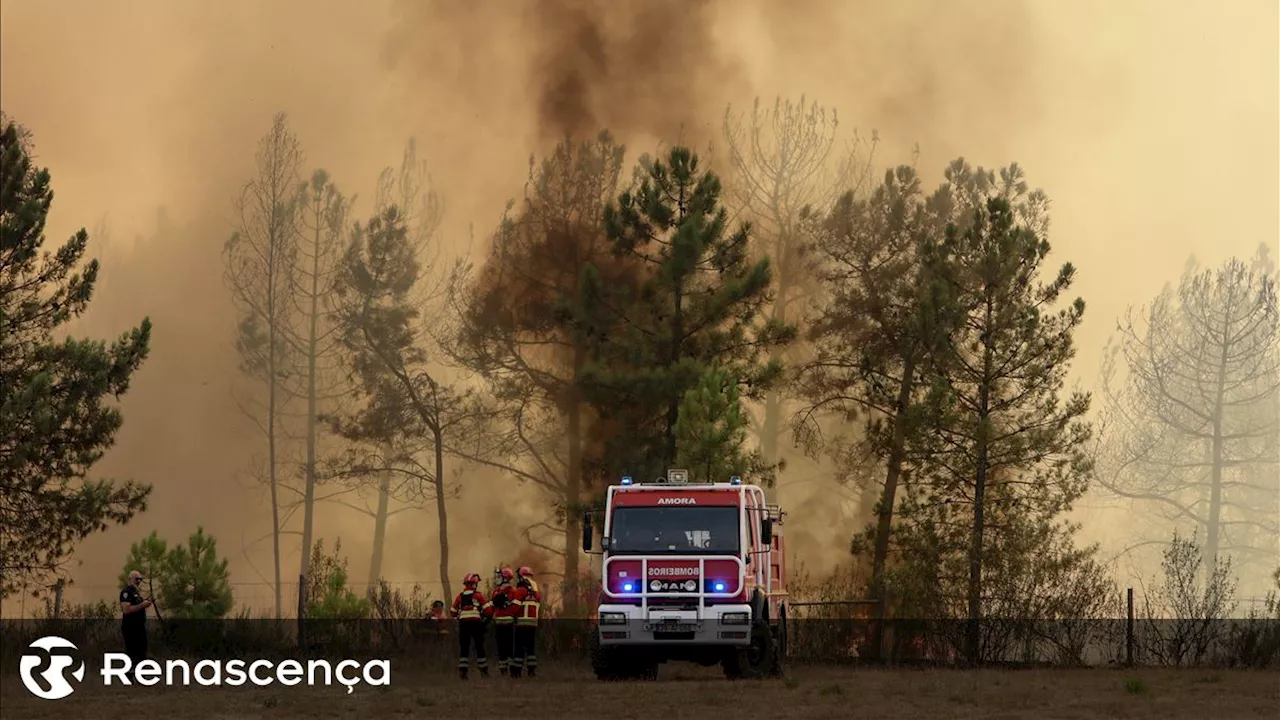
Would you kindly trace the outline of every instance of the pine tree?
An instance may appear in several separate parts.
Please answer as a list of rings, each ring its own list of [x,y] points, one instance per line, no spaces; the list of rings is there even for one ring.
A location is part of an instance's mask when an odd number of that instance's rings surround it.
[[[455,271],[451,292],[458,322],[448,349],[456,362],[483,377],[492,412],[478,419],[483,425],[452,446],[454,453],[545,489],[556,519],[539,525],[560,535],[556,553],[564,556],[564,582],[573,582],[581,576],[581,511],[592,503],[602,451],[593,440],[601,428],[582,392],[581,373],[598,348],[601,329],[592,324],[598,316],[594,288],[626,282],[632,268],[610,255],[611,246],[603,225],[603,210],[617,194],[626,149],[604,131],[592,140],[563,139],[541,163],[530,162],[530,177],[519,210],[505,217],[493,236],[489,257],[475,273],[465,262]]]
[[[376,441],[397,451],[391,458],[382,458],[380,469],[409,473],[418,479],[421,491],[435,500],[439,524],[440,580],[446,595],[450,595],[448,530],[444,470],[445,437],[464,419],[460,411],[468,405],[467,393],[458,393],[432,375],[421,309],[434,279],[426,276],[397,205],[391,205],[363,226],[358,228],[339,267],[336,289],[343,343],[350,354],[351,370],[359,385],[355,394],[363,404],[357,411],[333,420],[341,436],[360,442]],[[420,462],[415,455],[423,440],[434,461]]]
[[[809,403],[798,416],[797,433],[810,451],[823,450],[834,456],[851,476],[869,453],[883,468],[883,484],[875,505],[876,520],[864,535],[873,545],[870,595],[880,601],[884,612],[884,573],[888,562],[893,516],[911,440],[936,421],[936,408],[930,401],[925,363],[945,336],[948,298],[936,267],[938,259],[930,244],[958,214],[946,199],[947,185],[926,200],[914,169],[902,166],[886,173],[883,182],[864,200],[850,192],[841,197],[826,217],[816,218],[810,231],[814,274],[820,280],[825,300],[810,321],[811,358],[798,368],[796,391]],[[825,436],[819,421],[832,417],[842,424],[861,420],[865,426],[864,437]],[[872,648],[882,647],[878,637]]]
[[[1103,387],[1108,399],[1100,481],[1111,492],[1166,521],[1191,524],[1194,533],[1202,534],[1207,576],[1212,576],[1219,555],[1230,552],[1245,562],[1269,568],[1276,562],[1277,510],[1280,506],[1280,370],[1280,312],[1277,307],[1274,267],[1264,246],[1249,263],[1234,258],[1217,268],[1190,267],[1176,288],[1169,288],[1139,313],[1129,313],[1120,324],[1118,341],[1112,344],[1103,371]]]
[[[166,619],[214,619],[224,617],[233,607],[233,596],[229,582],[228,559],[218,557],[216,540],[200,527],[188,539],[187,543],[168,547],[168,543],[154,531],[141,540],[133,543],[128,556],[117,580],[123,588],[130,572],[136,570],[142,573],[147,583],[146,590],[154,590],[160,611]]]
[[[153,530],[149,535],[131,544],[129,554],[123,567],[117,578],[118,585],[123,588],[127,584],[129,574],[135,570],[139,571],[156,590],[158,597],[155,598],[162,608],[167,604],[163,594],[164,584],[168,577],[167,559],[169,550],[167,541],[159,537],[157,531]]]
[[[932,356],[930,372],[949,412],[931,436],[934,443],[922,469],[928,481],[916,498],[918,509],[936,509],[935,531],[946,532],[962,508],[969,507],[967,567],[967,653],[974,663],[981,658],[979,626],[983,618],[983,556],[1013,535],[1012,521],[1034,524],[1051,523],[1085,492],[1090,465],[1084,451],[1092,430],[1082,421],[1091,401],[1087,394],[1073,393],[1065,402],[1059,397],[1074,349],[1072,334],[1081,321],[1085,303],[1078,298],[1056,314],[1050,310],[1075,279],[1075,267],[1066,263],[1049,283],[1037,281],[1050,246],[1038,228],[1048,226],[1042,211],[1047,202],[1040,191],[1031,192],[1019,206],[1014,204],[1026,188],[1017,165],[1001,171],[1000,182],[979,168],[989,195],[966,225],[950,224],[941,249],[948,287],[960,319],[941,352]],[[988,536],[988,524],[995,529],[996,537]]]
[[[601,345],[603,356],[584,369],[584,381],[597,408],[622,429],[608,453],[633,474],[654,475],[670,467],[676,458],[676,427],[681,399],[711,365],[720,364],[741,382],[746,397],[758,399],[781,378],[782,362],[760,359],[795,338],[795,327],[761,318],[771,296],[772,271],[768,257],[753,262],[748,258],[749,224],[730,232],[728,214],[720,202],[721,182],[715,174],[700,168],[697,156],[685,147],[672,148],[665,161],[642,159],[638,189],[625,192],[605,209],[605,225],[615,253],[633,263],[643,275],[638,287],[599,286],[586,290],[601,299],[590,307],[599,314],[590,324],[609,327],[608,342]]]
[[[749,421],[742,407],[736,379],[722,368],[713,367],[704,373],[697,386],[688,390],[682,400],[676,425],[677,465],[690,471],[690,480],[707,483],[724,482],[734,475],[743,475],[763,467],[764,462],[759,453],[747,453],[745,446]]]
[[[167,554],[165,565],[168,576],[163,584],[164,608],[172,618],[203,619],[223,618],[233,607],[233,595],[229,584],[228,559],[218,557],[216,540],[200,527],[188,539],[186,545],[175,545]]]
[[[100,267],[95,259],[81,266],[89,238],[83,228],[53,252],[43,250],[45,223],[53,198],[49,172],[32,165],[28,133],[6,117],[0,117],[0,579],[0,596],[6,596],[29,584],[45,584],[73,551],[73,544],[114,524],[125,524],[146,506],[150,486],[87,479],[88,472],[112,444],[123,421],[120,412],[107,401],[128,392],[131,379],[148,354],[151,325],[149,318],[112,343],[78,338],[54,339],[56,331],[84,312],[92,296]]]
[[[344,249],[351,200],[342,195],[326,171],[317,168],[309,182],[299,187],[297,203],[301,234],[298,246],[298,266],[293,274],[296,310],[303,326],[292,340],[298,348],[305,364],[300,387],[295,389],[296,394],[306,398],[306,457],[303,468],[304,484],[301,492],[303,509],[302,545],[300,555],[300,574],[305,577],[309,573],[310,549],[314,531],[314,508],[316,500],[318,435],[323,411],[338,402],[349,389],[342,381],[334,314],[331,300],[337,263]]]
[[[768,309],[769,317],[781,323],[800,319],[807,301],[815,300],[822,287],[806,265],[807,226],[806,217],[809,208],[828,209],[842,192],[861,198],[865,186],[875,178],[869,174],[878,138],[875,132],[866,144],[856,132],[845,150],[837,145],[838,116],[836,110],[810,103],[802,96],[797,104],[777,98],[772,108],[764,107],[757,97],[749,117],[726,108],[724,134],[733,172],[726,179],[730,207],[753,224],[752,242],[756,253],[768,255],[776,270],[776,294]],[[765,394],[761,416],[752,429],[759,438],[762,457],[771,464],[780,458],[788,399],[779,386]],[[785,356],[775,351],[772,357],[793,365],[809,347],[796,343]]]
[[[266,467],[260,480],[268,489],[271,504],[275,610],[277,617],[283,614],[281,537],[286,519],[280,486],[285,482],[279,467],[285,441],[282,415],[290,395],[285,381],[295,371],[298,358],[289,340],[296,321],[293,299],[297,267],[299,230],[298,191],[302,154],[300,143],[288,126],[283,112],[274,117],[272,127],[259,142],[256,157],[256,175],[244,186],[236,204],[239,216],[238,227],[224,245],[225,279],[240,313],[236,343],[243,372],[266,398],[240,405],[262,431],[267,449]]]

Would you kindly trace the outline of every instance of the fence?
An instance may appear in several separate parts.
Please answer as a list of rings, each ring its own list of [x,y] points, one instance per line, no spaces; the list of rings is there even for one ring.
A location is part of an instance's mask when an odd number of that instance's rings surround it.
[[[1132,590],[1128,590],[1125,617],[1046,620],[990,617],[978,623],[981,663],[990,666],[1090,666],[1125,665],[1267,667],[1280,666],[1280,617],[1271,605],[1266,615],[1231,619],[1154,619],[1137,617]],[[363,620],[287,619],[184,620],[148,618],[154,656],[316,656],[389,656],[425,668],[450,669],[456,658],[456,642],[420,614],[405,616],[383,613]],[[788,603],[783,654],[789,664],[847,664],[871,662],[899,665],[966,665],[966,641],[971,625],[963,619],[904,619],[876,620],[877,604],[870,601],[803,602]],[[32,640],[45,634],[61,634],[85,650],[119,651],[119,618],[8,620],[0,624],[0,642],[7,665]],[[582,666],[589,662],[596,629],[590,620],[544,620],[540,628],[538,656],[548,662]],[[396,588],[411,592],[415,583],[395,583]]]
[[[1280,615],[1273,599],[1239,603],[1234,618],[1142,618],[1135,609],[1133,588],[1126,590],[1124,617],[1105,618],[985,618],[978,623],[979,661],[986,665],[1023,666],[1089,666],[1128,665],[1195,666],[1203,664],[1254,667],[1280,664]],[[947,665],[967,662],[968,637],[973,624],[964,619],[926,619],[892,618],[879,623],[875,601],[789,602],[787,656],[791,661],[846,662]]]

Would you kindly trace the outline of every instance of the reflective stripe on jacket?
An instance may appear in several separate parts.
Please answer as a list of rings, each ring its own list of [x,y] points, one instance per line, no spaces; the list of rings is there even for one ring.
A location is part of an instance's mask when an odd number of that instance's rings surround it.
[[[540,617],[540,606],[541,598],[536,583],[531,579],[526,579],[517,590],[517,596],[519,600],[520,612],[515,622],[519,625],[537,625]]]
[[[452,614],[460,620],[481,620],[481,611],[485,604],[485,599],[482,593],[477,590],[465,590],[455,598],[452,608]]]

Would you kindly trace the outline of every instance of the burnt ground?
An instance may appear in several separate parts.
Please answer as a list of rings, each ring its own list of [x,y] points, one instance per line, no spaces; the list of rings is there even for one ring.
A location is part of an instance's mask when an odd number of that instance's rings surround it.
[[[1134,669],[968,671],[794,667],[783,680],[729,682],[712,670],[683,665],[665,665],[657,682],[600,683],[581,669],[547,669],[535,681],[473,678],[465,683],[439,672],[393,671],[390,688],[358,685],[350,695],[343,686],[318,687],[158,688],[102,688],[92,672],[78,692],[62,700],[48,701],[29,696],[15,675],[8,672],[0,683],[0,718],[19,720],[146,718],[184,719],[419,718],[586,719],[704,720],[747,709],[752,716],[770,720],[830,718],[1075,718],[1185,718],[1229,720],[1280,716],[1280,672]]]

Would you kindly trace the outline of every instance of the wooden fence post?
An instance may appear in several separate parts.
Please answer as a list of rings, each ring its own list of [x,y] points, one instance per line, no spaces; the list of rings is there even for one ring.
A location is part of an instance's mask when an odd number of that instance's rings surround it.
[[[1126,667],[1132,667],[1134,662],[1134,646],[1135,642],[1134,625],[1134,596],[1133,589],[1131,586],[1127,591],[1126,643]]]
[[[306,576],[300,573],[297,606],[297,619],[298,641],[299,646],[305,646],[305,636],[306,582]]]
[[[54,589],[55,596],[54,597],[53,616],[54,620],[61,619],[65,582],[65,578],[59,578],[55,584]]]

